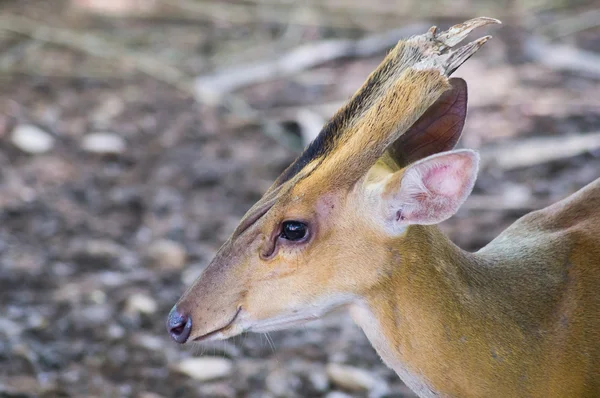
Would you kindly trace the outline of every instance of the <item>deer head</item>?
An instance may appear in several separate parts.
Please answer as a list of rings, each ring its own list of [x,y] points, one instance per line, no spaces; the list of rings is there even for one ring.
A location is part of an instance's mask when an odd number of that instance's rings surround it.
[[[434,26],[425,34],[398,43],[360,89],[324,127],[320,134],[249,211],[206,269],[172,309],[167,324],[170,334],[179,343],[227,338],[245,331],[263,332],[284,328],[317,318],[333,309],[353,302],[381,283],[389,265],[389,245],[401,238],[408,225],[437,223],[451,216],[471,192],[477,169],[478,156],[472,151],[450,151],[459,139],[466,113],[467,91],[465,81],[447,77],[482,46],[489,37],[482,38],[462,47],[452,49],[475,28],[498,21],[487,18],[476,18],[439,33]]]

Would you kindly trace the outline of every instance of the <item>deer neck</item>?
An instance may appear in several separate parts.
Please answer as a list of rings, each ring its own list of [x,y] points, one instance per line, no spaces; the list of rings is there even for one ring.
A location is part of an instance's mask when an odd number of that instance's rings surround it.
[[[395,370],[405,383],[422,397],[437,396],[465,396],[465,391],[478,391],[477,380],[487,380],[482,375],[489,372],[492,379],[503,365],[498,363],[516,352],[523,351],[525,346],[533,344],[529,336],[523,335],[523,330],[533,329],[537,326],[519,322],[519,311],[529,312],[521,318],[534,323],[540,320],[519,302],[521,291],[528,296],[528,301],[535,300],[535,292],[553,290],[556,286],[533,286],[544,281],[527,281],[528,287],[518,288],[512,287],[520,277],[523,265],[518,258],[465,252],[456,246],[436,226],[411,226],[402,240],[388,247],[390,254],[388,263],[383,265],[385,278],[367,293],[360,302],[350,307],[351,314],[388,366]],[[554,302],[552,295],[540,298],[550,305]],[[539,314],[548,313],[546,309],[540,307]],[[502,342],[511,342],[509,346]]]

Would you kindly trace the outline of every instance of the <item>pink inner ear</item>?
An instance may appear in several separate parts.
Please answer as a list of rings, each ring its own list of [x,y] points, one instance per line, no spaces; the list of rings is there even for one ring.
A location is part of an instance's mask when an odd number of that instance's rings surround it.
[[[436,194],[442,195],[447,197],[451,197],[459,195],[465,183],[468,178],[462,170],[464,169],[464,161],[465,160],[453,157],[450,162],[437,164],[428,169],[423,177],[423,183],[428,190]]]
[[[405,221],[409,223],[426,225],[438,223],[448,218],[455,213],[471,191],[473,186],[477,170],[478,156],[470,151],[461,150],[432,156],[414,164],[405,173],[401,183],[398,207],[401,213],[396,215],[396,219]]]

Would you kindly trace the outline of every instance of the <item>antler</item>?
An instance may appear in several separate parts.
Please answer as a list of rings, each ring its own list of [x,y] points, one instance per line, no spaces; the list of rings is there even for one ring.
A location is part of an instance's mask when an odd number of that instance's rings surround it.
[[[491,37],[485,36],[459,48],[453,48],[459,43],[475,28],[501,22],[493,18],[479,17],[454,26],[440,33],[435,26],[423,34],[398,43],[390,52],[357,93],[336,114],[324,127],[319,135],[296,161],[277,179],[272,189],[308,170],[312,173],[318,169],[324,172],[342,171],[343,176],[335,179],[339,183],[356,181],[384,152],[400,136],[449,88],[448,77]]]

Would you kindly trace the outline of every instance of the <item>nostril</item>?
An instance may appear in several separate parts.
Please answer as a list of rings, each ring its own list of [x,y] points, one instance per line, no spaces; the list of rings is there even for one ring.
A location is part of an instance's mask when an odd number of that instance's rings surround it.
[[[167,328],[171,336],[176,342],[181,344],[185,343],[188,339],[191,333],[192,323],[192,319],[188,316],[180,313],[175,306],[171,311],[168,316],[167,323]]]

